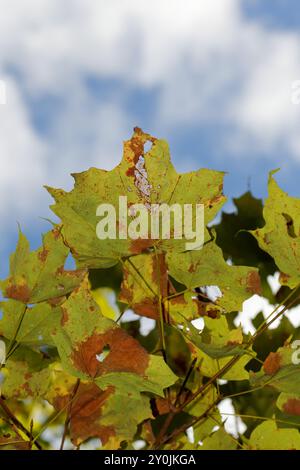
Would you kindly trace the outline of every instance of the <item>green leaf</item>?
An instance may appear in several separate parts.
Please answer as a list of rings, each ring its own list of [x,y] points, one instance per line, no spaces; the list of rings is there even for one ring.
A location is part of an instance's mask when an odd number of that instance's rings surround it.
[[[54,198],[56,203],[51,209],[62,219],[64,237],[79,265],[92,268],[100,267],[105,268],[112,266],[117,263],[120,259],[134,254],[138,254],[155,245],[162,251],[167,251],[171,248],[177,252],[185,249],[186,239],[174,239],[174,223],[172,219],[170,227],[171,239],[162,238],[151,240],[151,228],[149,222],[147,237],[135,240],[129,238],[121,239],[117,235],[116,239],[107,238],[103,240],[98,239],[96,233],[96,227],[100,219],[96,215],[97,207],[102,203],[111,204],[116,210],[116,224],[117,228],[126,226],[119,215],[119,196],[127,196],[128,207],[139,203],[145,205],[166,203],[170,206],[174,204],[203,204],[205,225],[211,222],[225,201],[222,191],[224,173],[205,169],[185,174],[178,174],[170,161],[168,144],[164,141],[143,133],[140,129],[136,128],[132,138],[124,143],[124,152],[122,161],[117,167],[110,171],[101,170],[93,168],[85,172],[73,175],[75,180],[74,189],[68,193],[60,189],[46,188]],[[125,219],[128,226],[136,217],[129,213]],[[152,148],[147,152],[143,151],[145,142],[152,142]],[[205,240],[209,239],[209,233],[205,231]]]
[[[47,396],[48,401],[59,411],[63,410],[68,408],[70,401],[72,404],[70,414],[70,433],[71,439],[74,445],[78,445],[90,438],[94,438],[98,437],[101,441],[102,445],[110,449],[117,449],[122,441],[132,440],[137,430],[137,426],[145,420],[152,417],[152,413],[148,397],[140,395],[132,395],[129,391],[121,394],[111,385],[104,390],[100,389],[95,383],[81,382],[75,396],[73,394],[76,380],[64,372],[56,370],[54,372],[54,379],[52,391]]]
[[[8,300],[8,301],[0,303],[0,307],[3,312],[3,317],[0,321],[0,335],[12,340],[29,345],[37,345],[41,344],[46,345],[53,345],[53,341],[51,336],[54,329],[60,324],[61,312],[60,306],[56,307],[46,302],[39,303],[33,307],[26,307],[22,302],[14,300]]]
[[[198,348],[212,358],[217,359],[230,356],[239,355],[243,355],[247,353],[245,349],[244,341],[241,327],[230,330],[228,326],[226,318],[224,316],[214,319],[205,316],[205,327],[201,332],[190,322],[184,322],[184,327],[183,332],[187,339],[188,339]]]
[[[62,306],[63,314],[61,324],[61,328],[56,330],[52,337],[57,347],[64,367],[66,371],[80,378],[96,380],[100,387],[112,385],[117,387],[121,390],[130,388],[137,393],[141,391],[148,391],[154,393],[163,394],[163,388],[172,384],[177,378],[164,362],[162,357],[150,356],[144,348],[113,321],[102,315],[97,304],[90,293],[87,278],[71,295]]]
[[[271,352],[266,359],[260,372],[251,375],[251,383],[253,387],[264,386],[271,386],[279,391],[289,393],[298,393],[300,389],[300,365],[296,364],[293,364],[293,354],[296,352],[288,345],[278,349],[277,353]]]
[[[296,416],[300,416],[300,394],[290,394],[282,392],[279,396],[277,400],[276,404],[279,409],[286,414]]]
[[[5,379],[1,389],[2,394],[7,398],[22,399],[42,397],[46,394],[51,382],[51,375],[48,367],[49,361],[44,359],[43,355],[27,348],[19,348],[7,362],[6,361],[4,372]]]
[[[265,204],[263,213],[265,224],[263,228],[255,230],[251,232],[257,240],[261,248],[274,258],[276,264],[281,272],[281,283],[292,288],[296,287],[300,281],[300,199],[291,197],[280,188],[272,176],[275,172],[270,173],[268,186],[269,190],[269,194]]]
[[[189,322],[182,322],[185,326],[183,330],[185,337],[191,342],[192,348],[192,357],[195,357],[200,365],[200,369],[202,374],[207,377],[212,377],[221,369],[235,356],[240,355],[241,357],[221,378],[234,381],[239,380],[249,380],[249,374],[245,367],[252,358],[243,347],[243,336],[240,328],[229,330],[226,318],[223,316],[218,319],[212,319],[205,316],[205,322],[206,326],[202,333]]]
[[[121,302],[127,303],[137,314],[158,320],[159,318],[159,295],[166,298],[167,294],[168,278],[164,254],[143,254],[132,257],[123,263],[123,280],[119,300]]]
[[[270,302],[274,302],[274,296],[271,291],[267,278],[268,276],[273,274],[276,270],[276,266],[271,256],[269,255],[259,247],[257,242],[248,231],[256,229],[264,225],[263,212],[263,201],[254,197],[249,190],[238,198],[233,198],[235,209],[232,213],[223,212],[219,223],[213,226],[217,236],[216,239],[217,245],[221,247],[226,260],[231,260],[234,265],[242,265],[251,266],[259,268],[262,290],[263,295],[268,298]]]
[[[204,439],[202,446],[199,447],[199,450],[235,450],[237,447],[237,443],[234,438],[227,433],[225,431],[223,427],[221,427],[221,428],[212,434],[208,437]]]
[[[222,250],[212,241],[204,246],[202,250],[197,250],[181,253],[169,252],[167,255],[167,262],[170,276],[190,289],[197,287],[210,286],[217,286],[221,291],[221,296],[214,302],[228,312],[241,310],[243,302],[254,294],[260,292],[260,281],[257,269],[239,266],[229,266],[225,261],[223,257]]]
[[[31,304],[64,296],[73,290],[81,281],[85,274],[83,270],[69,271],[64,270],[64,265],[70,250],[65,246],[59,229],[55,228],[43,236],[43,246],[36,251],[30,252],[29,242],[21,231],[19,235],[19,239],[16,251],[11,257],[10,262],[10,274],[8,278],[0,283],[4,297]]]
[[[287,429],[277,428],[275,421],[268,420],[256,427],[252,433],[249,441],[249,445],[251,449],[260,450],[300,450],[300,435],[297,429]]]

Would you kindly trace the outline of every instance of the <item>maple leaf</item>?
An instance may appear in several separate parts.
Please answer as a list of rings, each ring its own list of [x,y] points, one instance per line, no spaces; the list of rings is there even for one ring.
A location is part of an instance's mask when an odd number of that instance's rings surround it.
[[[80,444],[88,439],[98,437],[101,441],[102,446],[109,446],[111,449],[119,447],[121,442],[132,440],[136,432],[138,425],[146,419],[152,418],[152,413],[149,400],[146,396],[140,395],[133,396],[129,391],[120,393],[111,385],[104,390],[100,389],[95,383],[89,382],[81,382],[74,398],[73,393],[77,379],[63,371],[54,369],[52,378],[53,384],[46,397],[49,402],[54,406],[57,411],[61,411],[67,408],[71,400],[70,421],[70,437],[75,446]]]
[[[296,394],[300,391],[300,364],[293,364],[292,360],[294,351],[289,344],[284,346],[278,349],[277,352],[271,352],[265,360],[262,369],[257,374],[251,374],[251,383],[253,387],[268,385],[281,392]]]
[[[46,187],[57,203],[51,208],[62,220],[64,238],[79,266],[90,267],[108,267],[114,265],[122,258],[141,253],[148,248],[155,246],[162,252],[171,249],[182,252],[185,248],[186,239],[162,239],[151,239],[151,232],[149,227],[148,236],[143,239],[110,239],[98,240],[96,233],[96,227],[99,220],[96,215],[97,207],[101,204],[110,204],[115,208],[119,208],[119,196],[127,196],[129,207],[135,204],[142,204],[147,207],[153,204],[166,204],[170,206],[174,204],[204,204],[204,220],[206,225],[212,220],[226,199],[222,193],[224,173],[211,170],[204,169],[184,174],[178,174],[170,161],[170,156],[167,142],[153,137],[136,128],[132,138],[124,143],[124,152],[122,162],[111,171],[107,171],[93,168],[82,173],[74,174],[75,184],[74,189],[68,193],[62,190]],[[126,224],[117,214],[116,223],[118,228]],[[144,149],[145,142],[151,142],[153,147],[146,153]],[[171,221],[170,232],[174,237],[174,221]],[[134,216],[127,214],[127,226]],[[204,241],[211,237],[206,229]],[[193,221],[197,215],[193,214]]]
[[[205,286],[217,286],[221,292],[221,296],[214,301],[216,305],[222,307],[226,312],[235,311],[239,311],[242,307],[243,302],[254,294],[260,294],[260,280],[257,268],[250,268],[242,266],[231,266],[226,263],[223,257],[222,250],[212,241],[206,245],[200,250],[189,251],[182,253],[169,252],[166,257],[169,273],[169,275],[189,289]]]
[[[123,278],[119,300],[129,305],[134,311],[140,315],[155,319],[159,319],[159,296],[163,297],[167,296],[168,281],[167,268],[164,254],[141,254],[130,258],[123,263]]]
[[[36,251],[30,252],[29,242],[22,232],[19,233],[19,239],[16,251],[11,257],[10,262],[10,276],[5,280],[0,282],[0,286],[2,290],[4,297],[31,304],[63,296],[72,291],[81,281],[85,274],[84,270],[67,271],[63,268],[69,253],[69,249],[65,245],[59,229],[55,228],[43,236],[43,246]]]
[[[51,376],[49,368],[50,362],[40,353],[25,347],[20,347],[11,358],[6,361],[4,372],[4,381],[1,390],[3,394],[6,398],[22,399],[42,397],[46,394],[51,382]]]
[[[42,302],[31,307],[25,306],[22,302],[11,299],[5,302],[0,302],[0,308],[4,314],[0,322],[0,335],[10,340],[19,341],[17,342],[32,346],[43,345],[53,345],[52,335],[52,331],[59,325],[61,316],[61,310],[59,306],[52,305],[46,302]]]
[[[225,373],[222,377],[226,380],[238,381],[243,380],[249,380],[249,374],[245,367],[252,358],[244,348],[243,343],[245,342],[242,333],[241,328],[233,329],[229,329],[226,318],[223,316],[220,318],[213,318],[205,317],[205,327],[202,332],[198,330],[189,322],[183,322],[184,327],[182,331],[186,338],[192,346],[192,357],[196,358],[201,365],[201,372],[204,376],[211,377],[215,375],[219,370],[227,364],[229,360],[235,356],[241,356],[238,362]]]
[[[277,407],[283,412],[288,415],[299,416],[300,416],[300,394],[292,393],[286,393],[282,392],[279,396],[276,403]]]
[[[82,379],[92,379],[102,388],[110,385],[124,389],[130,389],[134,393],[146,391],[162,395],[164,388],[174,383],[177,378],[164,362],[162,357],[150,355],[140,344],[113,321],[102,315],[98,305],[90,293],[88,281],[86,278],[81,285],[75,290],[62,306],[63,313],[60,328],[53,333],[53,339],[58,349],[65,370]]]
[[[273,175],[277,170],[270,172],[268,187],[269,193],[264,205],[263,215],[265,222],[264,227],[250,232],[255,236],[261,249],[265,251],[274,258],[276,264],[281,272],[280,280],[282,284],[294,288],[299,284],[300,280],[300,199],[291,197],[279,187],[276,181],[274,180]]]
[[[257,450],[300,450],[300,433],[295,429],[286,429],[278,428],[274,421],[269,420],[262,423],[255,428],[250,437],[249,444],[250,449]]]

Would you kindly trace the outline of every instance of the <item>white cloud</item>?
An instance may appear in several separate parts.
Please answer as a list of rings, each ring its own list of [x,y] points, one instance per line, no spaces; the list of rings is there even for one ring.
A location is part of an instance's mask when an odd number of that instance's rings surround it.
[[[274,31],[242,15],[239,0],[211,0],[206,2],[175,0],[153,0],[147,3],[136,0],[64,0],[29,0],[22,2],[15,0],[0,0],[0,79],[6,78],[11,89],[10,104],[1,107],[0,154],[1,183],[0,188],[0,215],[10,219],[26,211],[36,214],[38,205],[43,201],[41,183],[70,186],[71,181],[66,175],[72,171],[79,171],[93,165],[111,168],[120,158],[122,140],[128,136],[135,121],[125,102],[126,90],[136,86],[157,92],[157,104],[151,119],[151,131],[164,135],[166,131],[175,132],[178,125],[189,126],[206,122],[229,125],[232,130],[224,144],[241,153],[251,141],[252,147],[270,152],[280,146],[294,157],[300,159],[300,146],[297,132],[300,112],[300,106],[292,106],[290,99],[291,82],[300,78],[299,50],[300,41],[298,33]],[[41,136],[32,123],[28,99],[37,99],[44,96],[60,98],[63,104],[58,110],[47,136]],[[108,80],[113,79],[122,80],[124,91],[95,101],[85,82],[88,76]]]
[[[36,191],[43,182],[45,177],[46,171],[45,146],[35,133],[32,128],[27,108],[14,81],[5,76],[7,103],[0,107],[0,214],[2,219],[8,212],[15,223],[19,214],[30,210],[30,206],[35,204]]]

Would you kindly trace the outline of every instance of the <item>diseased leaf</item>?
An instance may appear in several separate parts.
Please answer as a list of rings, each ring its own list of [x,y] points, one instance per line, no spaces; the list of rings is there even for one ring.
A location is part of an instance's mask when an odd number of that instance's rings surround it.
[[[287,415],[300,416],[300,394],[295,394],[281,393],[278,398],[276,403],[279,409]]]
[[[247,354],[243,346],[243,337],[240,329],[229,330],[226,319],[224,316],[219,319],[213,319],[205,317],[206,328],[204,329],[202,334],[191,323],[186,322],[183,330],[185,337],[189,340],[192,345],[192,357],[196,358],[200,366],[201,373],[207,377],[212,377],[229,362],[232,357],[240,355],[241,357],[238,362],[231,367],[222,377],[222,379],[236,381],[245,380],[249,380],[249,372],[244,368],[252,358],[250,357],[256,353]]]
[[[236,355],[243,355],[247,353],[245,346],[241,327],[230,330],[227,323],[226,319],[223,315],[220,319],[212,319],[208,317],[205,318],[205,328],[201,331],[194,327],[191,322],[185,322],[183,332],[187,339],[188,339],[198,348],[212,358],[216,359]]]
[[[167,294],[168,278],[164,254],[142,254],[132,257],[124,262],[123,275],[123,280],[119,300],[128,304],[137,314],[158,320],[159,318],[159,295],[166,298]]]
[[[117,167],[110,171],[101,170],[93,168],[85,172],[73,175],[75,180],[74,189],[68,193],[59,189],[48,188],[56,203],[52,208],[56,215],[60,217],[63,223],[63,233],[67,243],[80,266],[95,268],[99,267],[106,268],[117,263],[121,257],[127,257],[134,254],[138,254],[155,245],[162,251],[173,250],[177,252],[185,249],[186,239],[174,239],[175,228],[172,219],[170,227],[171,239],[151,239],[151,227],[149,222],[146,236],[139,239],[133,240],[127,237],[113,239],[109,238],[99,240],[95,231],[100,218],[96,216],[97,207],[101,204],[111,204],[117,211],[115,225],[126,232],[126,228],[137,214],[127,215],[123,221],[119,214],[119,196],[128,196],[128,207],[139,203],[148,207],[150,215],[150,204],[200,204],[204,205],[204,221],[206,225],[212,220],[225,201],[222,191],[224,173],[205,169],[185,174],[177,174],[170,160],[168,144],[145,133],[136,127],[133,137],[124,143],[124,152],[122,161]],[[143,151],[145,142],[152,142],[152,148],[147,152]],[[206,230],[205,240],[209,239],[209,235]]]
[[[213,241],[204,246],[202,250],[198,250],[181,253],[169,252],[167,255],[167,262],[169,270],[169,274],[179,282],[183,284],[190,289],[197,287],[210,286],[217,286],[221,291],[221,296],[214,302],[228,312],[241,310],[243,302],[254,294],[260,293],[260,281],[257,269],[239,266],[229,266],[225,261],[223,257],[222,251]]]
[[[294,429],[286,429],[278,428],[274,421],[269,420],[264,422],[255,428],[251,435],[250,439],[249,444],[250,449],[259,450],[300,450],[300,435],[298,430]]]
[[[59,228],[55,228],[43,236],[43,246],[36,251],[30,252],[29,242],[21,231],[19,234],[19,239],[16,251],[11,257],[10,264],[10,274],[8,278],[0,283],[4,297],[31,304],[63,296],[72,291],[81,281],[85,274],[83,270],[71,271],[65,271],[64,266],[69,250],[64,244]]]
[[[119,448],[121,441],[132,440],[136,432],[138,424],[152,417],[149,398],[141,395],[133,396],[130,392],[118,394],[114,387],[110,385],[107,389],[101,390],[95,383],[80,383],[78,390],[72,401],[72,395],[76,381],[72,381],[71,377],[62,372],[57,371],[56,374],[57,381],[55,382],[56,392],[48,395],[48,399],[58,411],[68,408],[71,400],[70,425],[70,433],[72,442],[77,446],[88,439],[97,437],[101,440],[101,444],[112,449]]]
[[[62,305],[63,314],[60,328],[52,335],[59,352],[65,370],[79,378],[96,380],[100,387],[112,385],[121,389],[132,386],[132,392],[148,391],[163,394],[163,388],[172,384],[177,379],[164,362],[162,357],[150,356],[144,348],[114,322],[102,315],[88,288],[87,278],[71,295],[67,301]]]
[[[92,169],[75,175],[75,186],[71,192],[48,188],[55,200],[54,210],[62,222],[44,235],[42,247],[32,252],[26,237],[20,231],[17,249],[11,257],[9,276],[0,285],[3,294],[0,303],[0,450],[71,448],[106,450],[160,449],[164,451],[254,449],[300,449],[300,379],[299,350],[300,328],[294,327],[295,309],[290,319],[284,317],[276,328],[270,328],[262,312],[250,322],[242,313],[243,302],[254,294],[262,294],[272,304],[288,308],[299,304],[300,277],[299,273],[300,199],[291,198],[278,187],[271,174],[266,207],[249,192],[234,201],[236,213],[222,215],[214,229],[212,223],[225,200],[222,187],[224,173],[206,169],[178,175],[170,160],[168,144],[135,128],[133,137],[124,144],[124,154],[121,163],[111,171]],[[233,414],[243,420],[245,431],[237,427],[237,439],[225,431],[223,417],[224,399],[232,404]],[[281,270],[281,287],[276,293],[269,275],[274,273]],[[80,269],[67,270],[71,256]],[[186,214],[192,207],[189,231],[186,225]]]
[[[43,397],[46,393],[50,385],[51,375],[48,367],[49,363],[43,356],[43,355],[27,348],[19,348],[10,359],[9,358],[6,362],[4,371],[5,377],[1,390],[4,396],[8,398],[21,399]]]
[[[257,240],[261,249],[265,251],[274,258],[276,264],[281,272],[280,280],[282,284],[294,288],[299,284],[300,280],[300,199],[291,197],[280,188],[273,177],[274,171],[270,173],[268,186],[269,192],[268,198],[266,199],[263,214],[266,223],[263,228],[255,230],[251,232]]]
[[[265,360],[262,368],[260,372],[251,375],[251,383],[253,387],[261,386],[265,386],[267,385],[272,387],[279,391],[289,393],[298,393],[300,389],[300,365],[294,364],[292,363],[292,359],[294,351],[289,345],[278,349],[277,353],[271,352]]]
[[[254,197],[249,190],[238,198],[233,198],[233,202],[235,206],[235,211],[228,213],[223,211],[220,222],[212,227],[216,232],[216,244],[221,247],[226,260],[231,260],[234,265],[243,265],[257,267],[260,275],[262,291],[263,295],[268,298],[270,302],[274,302],[274,296],[267,281],[267,277],[274,274],[276,270],[276,266],[272,257],[260,248],[257,242],[248,231],[257,229],[264,225],[263,210],[263,201]]]
[[[54,329],[59,325],[61,316],[61,311],[60,307],[52,306],[50,303],[44,302],[38,304],[33,307],[27,307],[22,302],[14,300],[8,300],[8,301],[0,303],[0,307],[3,312],[3,317],[0,321],[0,334],[10,340],[14,340],[19,343],[23,343],[29,345],[52,345],[53,341],[51,335]]]

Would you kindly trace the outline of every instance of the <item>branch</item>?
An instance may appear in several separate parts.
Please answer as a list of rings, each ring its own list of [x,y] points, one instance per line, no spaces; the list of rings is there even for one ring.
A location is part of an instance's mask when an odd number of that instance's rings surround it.
[[[3,398],[1,396],[0,399],[0,406],[13,425],[14,425],[28,437],[30,442],[33,442],[32,439],[32,433],[19,421],[6,404]],[[41,444],[37,441],[35,441],[34,443],[38,450],[43,450]]]

